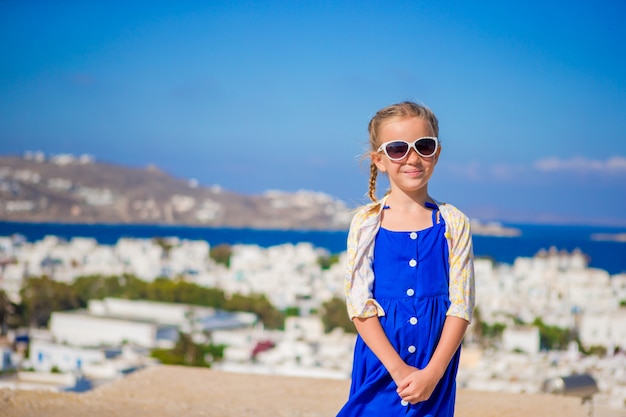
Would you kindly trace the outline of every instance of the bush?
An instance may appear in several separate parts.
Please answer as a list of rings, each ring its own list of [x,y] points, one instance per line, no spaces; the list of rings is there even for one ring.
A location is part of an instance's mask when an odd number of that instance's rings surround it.
[[[344,329],[344,331],[351,333],[356,333],[356,329],[347,312],[345,301],[337,297],[333,297],[332,299],[324,303],[322,307],[323,311],[322,320],[326,331],[328,332],[337,327]]]
[[[284,315],[274,307],[265,295],[254,294],[247,296],[236,294],[227,299],[223,290],[205,287],[179,279],[173,280],[162,277],[156,279],[152,282],[146,282],[132,275],[108,276],[95,275],[78,277],[72,285],[54,281],[45,276],[26,280],[21,290],[22,304],[16,306],[12,320],[18,323],[30,324],[36,327],[46,327],[52,311],[63,311],[86,307],[89,300],[113,297],[134,300],[144,300],[205,306],[228,311],[246,311],[256,314],[268,329],[279,329],[284,325]]]
[[[544,324],[541,318],[536,318],[532,324],[538,327],[540,335],[540,345],[542,349],[566,349],[569,343],[572,339],[572,333],[570,329],[566,328],[560,328],[556,326],[551,326]]]
[[[334,264],[338,263],[339,259],[339,255],[337,254],[333,254],[326,256],[326,255],[318,257],[317,262],[323,270],[327,270]]]
[[[480,322],[482,336],[487,339],[494,339],[502,337],[503,332],[506,328],[506,325],[502,323],[495,323],[491,325],[484,322]]]
[[[230,260],[232,253],[232,249],[230,245],[226,244],[221,244],[216,246],[215,246],[210,249],[210,256],[216,263],[225,265],[226,267],[230,267]]]
[[[163,364],[202,367],[210,367],[212,363],[222,359],[225,346],[221,345],[203,345],[194,343],[188,334],[179,333],[179,339],[173,349],[154,349],[151,353],[151,357],[155,358]]]

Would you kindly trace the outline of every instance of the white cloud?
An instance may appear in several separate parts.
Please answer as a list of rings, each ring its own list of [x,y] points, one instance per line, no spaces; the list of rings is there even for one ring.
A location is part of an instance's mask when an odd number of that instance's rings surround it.
[[[626,158],[618,156],[610,158],[607,161],[607,168],[611,170],[626,172]]]
[[[535,169],[544,172],[551,172],[574,171],[580,173],[587,173],[622,174],[626,174],[626,157],[615,156],[604,160],[589,159],[582,157],[578,157],[567,159],[563,159],[556,157],[547,158],[536,161],[534,165]]]
[[[505,164],[501,163],[490,165],[482,164],[476,161],[473,161],[462,164],[442,164],[441,169],[456,176],[469,181],[508,181],[516,178],[524,174],[528,171],[527,167],[517,164]]]
[[[507,164],[499,163],[491,166],[488,171],[488,175],[493,179],[502,181],[506,181],[518,178],[521,175],[525,175],[527,169],[525,166],[517,164]]]
[[[476,161],[469,161],[465,163],[441,163],[438,168],[439,172],[449,178],[461,178],[465,181],[487,183],[529,184],[538,181],[544,182],[550,178],[557,180],[561,174],[574,175],[581,177],[597,178],[601,176],[608,180],[612,178],[621,181],[626,175],[626,157],[620,156],[614,156],[603,160],[580,157],[568,158],[552,157],[540,159],[532,163],[525,164],[515,163],[505,163],[487,164]]]

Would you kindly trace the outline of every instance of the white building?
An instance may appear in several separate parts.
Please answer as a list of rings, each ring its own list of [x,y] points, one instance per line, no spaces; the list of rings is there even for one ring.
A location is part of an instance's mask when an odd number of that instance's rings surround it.
[[[90,300],[87,310],[77,310],[66,312],[52,312],[49,326],[54,339],[59,343],[66,343],[73,346],[118,346],[124,344],[136,345],[148,348],[162,347],[167,348],[172,347],[178,339],[178,332],[203,334],[217,329],[226,329],[257,326],[258,320],[255,314],[244,312],[223,312],[210,308],[184,304],[168,303],[139,300],[129,300],[109,298],[102,300]]]
[[[517,258],[513,265],[498,265],[487,259],[476,259],[475,264],[477,303],[481,315],[481,319],[488,323],[502,322],[508,325],[514,325],[514,318],[526,323],[531,323],[537,318],[541,318],[544,323],[564,328],[576,328],[584,315],[612,315],[620,310],[617,293],[622,288],[619,280],[615,284],[607,271],[586,267],[586,257],[578,251],[568,253],[552,249],[540,253],[533,258],[523,257]],[[612,342],[606,339],[607,344]]]
[[[582,344],[587,348],[594,346],[603,346],[610,350],[619,347],[623,350],[626,349],[626,308],[610,314],[586,314],[582,316],[579,331],[579,337]]]
[[[91,239],[73,239],[68,242],[51,236],[39,241],[32,243],[0,239],[0,258],[7,260],[0,269],[0,285],[16,303],[23,277],[45,273],[54,279],[70,282],[78,276],[94,274],[119,276],[127,272],[149,281],[157,276],[182,277],[187,281],[224,290],[225,294],[265,294],[277,308],[298,307],[304,317],[289,319],[284,332],[263,330],[251,313],[226,313],[198,307],[109,299],[90,302],[87,310],[53,314],[51,326],[61,343],[78,343],[81,353],[101,344],[118,346],[124,342],[145,346],[171,345],[180,330],[189,331],[197,342],[227,345],[223,362],[214,365],[221,370],[349,378],[355,336],[338,330],[327,334],[312,313],[333,296],[343,297],[344,252],[330,269],[322,270],[317,258],[328,254],[308,244],[283,245],[267,248],[251,245],[234,245],[230,268],[215,263],[209,256],[209,244],[168,238],[166,248],[151,239],[122,239],[115,245],[99,245]],[[499,264],[487,259],[475,259],[477,303],[481,320],[489,324],[504,323],[507,327],[503,335],[501,350],[483,351],[475,359],[475,367],[460,370],[459,386],[475,389],[516,392],[537,392],[545,378],[576,373],[592,373],[599,383],[601,401],[623,407],[626,396],[625,354],[613,351],[615,347],[626,348],[626,274],[610,276],[607,272],[588,267],[584,254],[549,250],[532,257],[519,258],[512,264]],[[573,348],[565,352],[539,352],[539,336],[536,329],[516,329],[516,322],[532,323],[537,317],[548,325],[578,329],[583,346],[605,345],[609,353],[606,357],[585,356]],[[111,376],[123,368],[108,360],[103,363],[80,361],[83,372]],[[77,355],[52,346],[47,354],[57,358],[54,363],[78,363]],[[41,367],[50,367],[46,353],[42,353]]]
[[[97,380],[110,380],[118,378],[137,369],[144,367],[155,361],[147,357],[147,350],[134,346],[125,346],[118,348],[91,348],[79,347],[61,344],[46,340],[41,340],[34,338],[29,345],[29,358],[25,363],[36,372],[49,372],[54,369],[58,371]]]
[[[105,352],[99,349],[74,347],[74,346],[57,344],[46,341],[36,340],[32,340],[29,344],[29,361],[33,368],[39,372],[49,372],[54,368],[62,372],[73,372],[81,370],[85,364],[98,363],[103,363],[105,360]]]
[[[540,338],[539,329],[534,326],[518,326],[516,327],[508,327],[503,331],[502,338],[502,348],[508,351],[517,351],[532,354],[537,354],[540,350]]]
[[[177,329],[173,326],[160,325],[155,322],[131,320],[94,315],[82,310],[68,312],[52,312],[49,325],[51,332],[58,343],[65,343],[69,345],[82,347],[115,346],[127,343],[149,348],[164,347],[172,347],[177,337]]]

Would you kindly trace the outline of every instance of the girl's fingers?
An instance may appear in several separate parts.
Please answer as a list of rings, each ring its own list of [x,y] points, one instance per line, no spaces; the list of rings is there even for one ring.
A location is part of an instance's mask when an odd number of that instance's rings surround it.
[[[397,392],[399,393],[407,388],[409,384],[409,382],[405,379],[400,382],[397,387]]]

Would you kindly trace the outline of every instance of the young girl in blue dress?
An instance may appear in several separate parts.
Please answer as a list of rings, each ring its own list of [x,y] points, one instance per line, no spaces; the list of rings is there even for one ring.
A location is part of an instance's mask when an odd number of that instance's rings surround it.
[[[457,373],[461,342],[471,318],[474,304],[474,279],[472,240],[468,218],[452,205],[434,200],[428,193],[428,184],[441,152],[438,136],[438,121],[430,109],[412,102],[404,102],[383,108],[370,120],[369,127],[371,168],[368,193],[373,202],[357,210],[351,224],[348,239],[348,263],[345,281],[347,310],[358,332],[354,355],[350,396],[337,416],[428,416],[445,417],[454,415]],[[390,189],[382,199],[376,199],[376,180],[378,172],[388,175]]]

